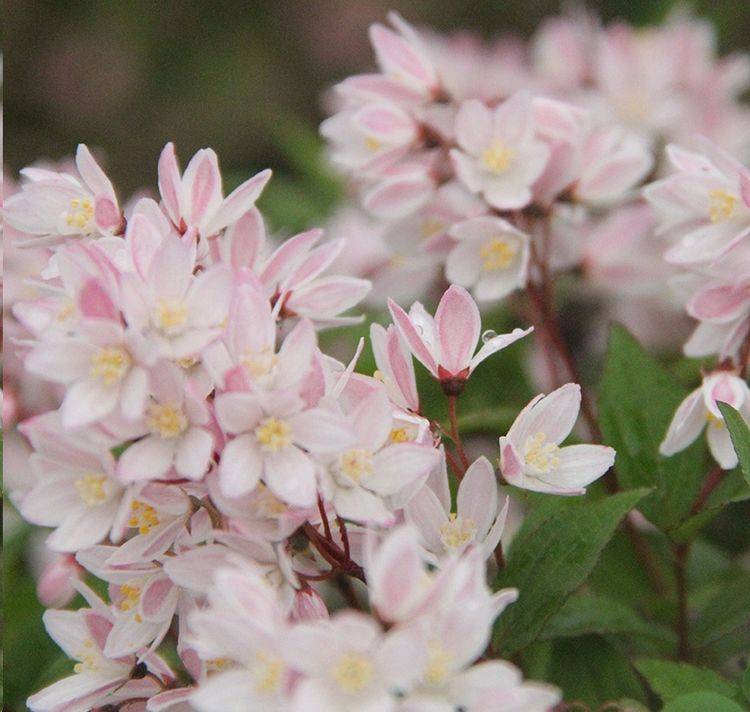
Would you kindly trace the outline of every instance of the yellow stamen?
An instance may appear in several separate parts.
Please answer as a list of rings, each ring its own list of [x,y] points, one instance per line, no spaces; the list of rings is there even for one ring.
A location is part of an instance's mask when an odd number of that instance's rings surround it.
[[[280,657],[273,654],[262,651],[258,651],[255,655],[257,666],[253,668],[253,676],[255,680],[255,691],[261,694],[271,694],[279,689],[284,668],[284,664]]]
[[[117,607],[122,611],[129,611],[136,607],[140,598],[141,592],[140,586],[127,584],[120,585],[119,590],[122,597]]]
[[[66,224],[69,226],[78,230],[83,234],[87,234],[94,231],[94,207],[92,202],[88,198],[80,199],[77,198],[70,201],[70,209],[66,214]]]
[[[188,319],[188,312],[187,307],[183,300],[162,298],[158,300],[153,312],[153,319],[157,328],[167,334],[179,333],[186,324]]]
[[[121,380],[131,366],[131,359],[128,353],[124,349],[117,347],[100,348],[91,358],[91,366],[90,373],[91,377],[99,379],[105,385],[113,385]]]
[[[369,684],[373,676],[373,666],[370,660],[360,653],[352,652],[344,654],[339,660],[331,673],[334,679],[344,691],[350,694],[355,694],[363,691]]]
[[[424,681],[429,685],[435,687],[442,685],[446,680],[450,673],[450,664],[453,657],[438,641],[431,641],[428,645],[428,656],[424,676]]]
[[[357,448],[352,448],[341,454],[339,458],[339,465],[340,471],[354,483],[358,483],[362,477],[370,474],[374,471],[373,458],[373,453],[368,450]]]
[[[146,534],[161,522],[156,509],[147,503],[136,500],[133,500],[131,504],[131,515],[128,521],[128,526],[132,528],[137,528],[140,534]]]
[[[481,162],[486,170],[498,174],[504,172],[509,166],[516,151],[504,145],[501,141],[494,141],[492,145],[483,151],[481,155]]]
[[[179,406],[168,404],[151,404],[148,409],[146,421],[148,427],[153,434],[165,439],[179,437],[188,427],[188,422],[187,418]]]
[[[390,434],[390,438],[391,442],[398,443],[407,442],[411,440],[407,429],[402,427],[403,428],[395,428],[391,430]]]
[[[107,494],[105,486],[107,479],[106,475],[93,473],[88,473],[76,480],[74,485],[81,499],[87,507],[94,507],[103,504],[107,499]]]
[[[716,189],[709,192],[710,201],[709,214],[712,223],[719,223],[724,222],[732,218],[735,213],[738,200],[737,197],[722,189]]]
[[[278,358],[271,348],[267,347],[258,352],[246,351],[240,362],[252,378],[257,379],[267,375],[271,372],[276,365]]]
[[[378,151],[382,147],[382,142],[378,139],[372,136],[365,136],[365,145],[368,150],[372,152]]]
[[[528,438],[525,444],[524,453],[524,458],[526,463],[540,472],[547,473],[559,466],[560,462],[558,455],[560,449],[556,444],[546,441],[546,435],[538,431],[535,435]]]
[[[291,436],[291,428],[286,422],[275,417],[271,416],[263,420],[255,430],[255,435],[263,450],[272,452],[276,452],[290,445],[292,441]]]
[[[518,247],[514,242],[498,237],[496,237],[481,246],[479,253],[483,260],[482,269],[486,271],[498,271],[507,268],[513,261],[518,253]]]
[[[466,518],[458,517],[456,513],[449,514],[449,521],[443,524],[440,529],[440,537],[443,544],[448,550],[455,550],[459,549],[474,538],[476,531],[476,527],[472,519]]]

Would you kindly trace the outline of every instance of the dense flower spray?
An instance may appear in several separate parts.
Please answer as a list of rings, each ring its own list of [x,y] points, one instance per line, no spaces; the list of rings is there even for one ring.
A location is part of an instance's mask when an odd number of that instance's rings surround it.
[[[493,49],[420,32],[392,14],[391,25],[370,28],[379,72],[347,78],[334,89],[335,113],[321,126],[333,162],[344,172],[362,203],[336,222],[350,233],[329,240],[315,228],[280,241],[269,235],[256,203],[272,174],[263,170],[225,196],[216,153],[202,148],[181,172],[172,143],[158,157],[158,198],[123,202],[87,147],[79,146],[74,167],[26,169],[3,208],[13,263],[8,317],[14,349],[7,423],[16,423],[31,447],[29,480],[12,486],[13,501],[27,521],[51,529],[46,544],[54,553],[39,582],[43,602],[63,608],[78,592],[85,607],[45,613],[47,631],[75,663],[72,674],[29,698],[34,712],[102,710],[355,710],[414,712],[549,711],[562,699],[559,689],[525,680],[516,666],[500,659],[492,644],[492,627],[519,592],[489,587],[487,573],[504,565],[501,538],[512,504],[507,491],[577,496],[612,468],[616,452],[606,445],[554,311],[554,278],[569,271],[609,296],[674,274],[697,328],[684,347],[687,355],[717,355],[719,363],[679,408],[660,448],[666,457],[688,446],[706,428],[711,451],[721,469],[738,463],[717,402],[729,403],[750,421],[750,393],[745,382],[750,342],[750,171],[705,140],[695,152],[670,143],[663,161],[657,147],[701,130],[740,156],[749,118],[735,100],[746,79],[741,59],[717,60],[699,25],[680,17],[646,35],[620,25],[602,29],[587,17],[556,18],[541,28],[522,57],[501,44]],[[469,457],[461,436],[458,401],[476,369],[535,339],[545,363],[544,390],[521,411],[487,456]],[[387,304],[392,323],[369,326],[376,372],[357,372],[362,341],[345,364],[320,349],[320,331],[361,321],[347,312],[364,302]],[[498,334],[478,307],[522,291],[532,316]],[[439,384],[448,412],[447,426],[426,414],[418,378],[420,367]],[[16,402],[22,380],[32,375],[47,384],[38,404]],[[434,314],[422,305],[444,273]],[[589,432],[568,444],[580,412]],[[633,241],[665,258],[634,257]],[[694,50],[683,63],[672,55],[687,42]],[[20,271],[34,276],[22,288],[12,281]],[[709,87],[713,114],[701,104]],[[354,270],[351,251],[366,254]]]

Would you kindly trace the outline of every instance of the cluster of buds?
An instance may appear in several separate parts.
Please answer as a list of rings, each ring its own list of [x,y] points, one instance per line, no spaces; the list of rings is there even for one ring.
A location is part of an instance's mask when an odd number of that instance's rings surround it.
[[[21,187],[4,205],[13,240],[44,256],[31,296],[13,302],[15,347],[27,372],[54,385],[60,406],[25,418],[18,427],[32,447],[29,477],[14,486],[14,501],[25,520],[52,530],[45,543],[56,555],[40,578],[40,595],[52,605],[65,605],[78,591],[89,606],[76,610],[49,610],[44,619],[50,634],[76,662],[74,674],[29,698],[29,708],[38,711],[138,704],[149,709],[423,709],[450,705],[478,711],[512,703],[528,710],[546,710],[560,698],[556,689],[525,683],[513,665],[497,660],[483,662],[494,621],[516,591],[490,592],[486,567],[493,567],[510,501],[500,495],[497,472],[487,457],[468,462],[458,436],[422,415],[413,356],[440,382],[455,426],[455,401],[478,364],[532,331],[482,332],[480,312],[470,293],[456,284],[447,289],[433,317],[417,302],[407,312],[391,301],[392,324],[370,328],[377,371],[373,377],[354,371],[363,342],[348,365],[320,351],[319,330],[360,320],[345,313],[369,292],[369,281],[326,272],[344,247],[342,240],[324,241],[318,229],[275,243],[266,236],[263,218],[254,205],[271,174],[264,170],[225,197],[214,151],[200,150],[181,175],[171,143],[159,159],[159,202],[144,197],[122,210],[112,185],[84,145],[77,149],[76,171],[27,169]],[[602,445],[559,446],[575,424],[581,400],[579,386],[569,384],[532,402],[519,416],[495,454],[508,485],[561,494],[579,494],[613,464],[614,451]],[[179,676],[158,655],[162,645],[174,646],[185,671]],[[106,582],[109,600],[103,600],[89,585],[90,576]],[[451,504],[449,477],[458,480],[456,504]]]

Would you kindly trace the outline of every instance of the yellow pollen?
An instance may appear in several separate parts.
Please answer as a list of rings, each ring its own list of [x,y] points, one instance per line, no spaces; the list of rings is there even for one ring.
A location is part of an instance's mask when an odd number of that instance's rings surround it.
[[[355,694],[363,691],[369,684],[373,676],[373,666],[370,660],[362,654],[353,652],[349,652],[342,656],[332,671],[332,675],[334,679],[344,691],[350,694]]]
[[[275,417],[271,416],[263,420],[255,430],[255,435],[263,450],[272,452],[276,452],[290,445],[292,441],[291,436],[291,428],[286,422]]]
[[[382,142],[376,138],[372,136],[365,136],[365,146],[369,151],[374,152],[378,151],[382,147]]]
[[[730,219],[734,216],[738,200],[737,197],[720,188],[709,192],[710,201],[709,214],[712,223],[719,223],[724,222]]]
[[[506,268],[511,264],[518,253],[518,247],[510,241],[499,237],[496,237],[481,246],[479,253],[483,261],[482,265],[482,269],[486,271],[498,271]]]
[[[229,658],[223,657],[211,659],[206,661],[206,667],[207,671],[212,672],[216,672],[225,670],[233,666],[233,661]]]
[[[88,198],[80,199],[77,198],[70,201],[70,209],[66,215],[66,224],[71,227],[76,229],[85,234],[87,234],[93,231],[94,208],[93,203]]]
[[[428,685],[435,686],[439,686],[443,684],[449,676],[450,670],[450,664],[453,656],[438,642],[433,641],[428,644],[428,652],[427,663],[424,675],[424,680]]]
[[[278,358],[271,348],[266,347],[259,352],[246,351],[240,362],[250,376],[256,379],[267,375],[272,371],[276,364]]]
[[[105,385],[113,385],[121,380],[131,365],[131,359],[128,353],[124,349],[117,347],[100,348],[91,358],[91,364],[90,373],[91,377],[99,379]]]
[[[173,405],[151,404],[148,409],[146,423],[148,427],[153,434],[165,439],[178,437],[188,428],[188,420],[180,407]]]
[[[481,155],[481,161],[485,169],[491,172],[499,174],[505,171],[508,167],[515,153],[513,149],[506,147],[501,141],[495,141],[491,146],[483,151]]]
[[[153,314],[154,322],[158,329],[165,333],[170,334],[178,333],[186,325],[188,318],[188,312],[187,307],[183,300],[162,298],[158,300],[154,309]]]
[[[410,438],[409,434],[406,428],[393,428],[390,433],[390,438],[391,442],[397,443],[408,442]]]
[[[524,453],[524,458],[526,463],[540,472],[547,473],[559,466],[560,460],[557,454],[560,449],[556,444],[546,441],[546,435],[538,431],[535,435],[528,438],[525,444]]]
[[[157,526],[160,522],[156,509],[147,503],[135,500],[131,504],[131,514],[128,520],[128,526],[132,528],[137,528],[140,534],[147,534],[153,527]]]
[[[107,499],[107,493],[105,487],[107,479],[106,475],[92,473],[88,473],[76,480],[74,484],[77,491],[81,499],[87,507],[94,507],[103,504]]]
[[[278,690],[279,688],[284,667],[283,661],[277,656],[263,651],[258,651],[255,656],[257,665],[253,670],[253,676],[255,680],[255,691],[261,694],[270,694]]]
[[[57,313],[56,316],[57,321],[64,322],[71,318],[75,313],[75,305],[72,299],[66,298]]]
[[[93,653],[85,652],[77,656],[81,662],[76,663],[73,668],[75,673],[92,672],[98,671],[99,667],[99,656]],[[89,649],[93,648],[93,641],[89,640],[85,640],[84,646]]]
[[[710,411],[706,411],[706,416],[709,426],[720,429],[725,427],[725,424],[723,418],[717,416]]]
[[[352,448],[341,454],[339,460],[339,465],[341,472],[354,482],[358,483],[362,477],[370,474],[374,471],[373,462],[373,455],[371,451],[358,448]]]
[[[469,518],[458,517],[456,513],[449,514],[449,521],[443,524],[440,529],[440,537],[443,544],[448,550],[455,550],[459,549],[474,538],[476,531],[476,527],[473,521]]]
[[[194,357],[185,357],[176,360],[177,365],[186,370],[190,369],[198,363],[198,358]]]
[[[445,222],[433,216],[427,217],[421,222],[420,228],[420,232],[423,238],[427,238],[432,237],[442,232],[446,226]]]
[[[141,589],[139,586],[127,584],[123,584],[118,588],[122,597],[117,607],[122,611],[130,611],[137,605],[141,594]]]

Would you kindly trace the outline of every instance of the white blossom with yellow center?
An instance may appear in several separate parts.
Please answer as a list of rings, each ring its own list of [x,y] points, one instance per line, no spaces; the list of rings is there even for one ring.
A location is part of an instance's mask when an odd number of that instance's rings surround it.
[[[722,223],[731,219],[736,213],[736,209],[738,201],[738,197],[722,189],[716,189],[709,192],[710,203],[709,206],[709,216],[712,223]]]
[[[481,154],[480,161],[485,170],[496,174],[500,174],[506,171],[512,162],[515,152],[513,149],[505,145],[502,141],[496,140],[487,148]]]
[[[451,513],[447,522],[442,525],[440,529],[440,537],[443,544],[448,551],[455,551],[461,549],[468,542],[473,540],[477,530],[475,523],[469,518],[460,517],[455,513]]]
[[[541,432],[535,434],[527,438],[524,448],[524,459],[527,465],[534,469],[537,473],[548,473],[558,467],[560,463],[560,459],[558,455],[560,450],[559,446],[554,443],[548,442],[545,433]]]
[[[445,684],[451,672],[451,663],[453,659],[453,655],[438,640],[433,640],[428,643],[428,650],[427,661],[423,678],[426,684],[433,687],[439,687]]]
[[[157,300],[152,313],[152,319],[155,327],[160,331],[166,335],[175,335],[181,333],[187,325],[188,319],[188,310],[185,301],[181,299],[173,299],[161,298]]]
[[[82,477],[75,480],[74,485],[81,499],[87,507],[92,508],[104,504],[109,498],[106,485],[108,479],[106,475],[97,473],[86,473]]]
[[[87,198],[75,198],[70,201],[70,207],[65,216],[65,222],[67,226],[83,234],[90,234],[95,231],[94,214],[94,205],[91,199]]]
[[[142,590],[139,585],[132,583],[127,583],[120,585],[119,590],[121,598],[117,606],[122,611],[127,612],[136,608],[139,602]]]
[[[100,349],[92,355],[91,360],[90,376],[98,380],[108,387],[119,382],[124,377],[131,365],[132,361],[127,351],[120,347],[105,347]]]
[[[258,442],[263,450],[270,452],[277,452],[291,445],[292,441],[292,431],[290,425],[286,422],[273,416],[262,420],[256,428],[254,432]]]
[[[349,694],[357,694],[365,690],[371,682],[374,675],[374,667],[370,659],[362,653],[354,652],[347,652],[341,656],[331,671],[332,677],[342,690]]]
[[[519,247],[516,241],[498,236],[482,244],[478,253],[482,259],[482,270],[488,272],[500,271],[507,268],[512,264],[519,252]]]
[[[364,143],[367,150],[374,153],[378,151],[383,145],[381,141],[375,137],[370,135],[367,135],[364,140]]]
[[[266,347],[260,351],[256,351],[246,350],[240,360],[240,363],[253,380],[258,380],[270,375],[274,370],[277,364],[278,358],[273,349],[269,347]]]
[[[83,642],[83,650],[74,656],[80,661],[75,664],[73,669],[75,673],[96,672],[101,668],[101,656],[97,651],[93,640],[87,637]]]
[[[188,420],[181,407],[173,404],[151,404],[148,409],[146,423],[151,433],[165,439],[169,439],[179,437],[188,427]]]

